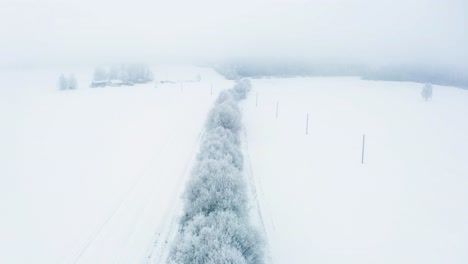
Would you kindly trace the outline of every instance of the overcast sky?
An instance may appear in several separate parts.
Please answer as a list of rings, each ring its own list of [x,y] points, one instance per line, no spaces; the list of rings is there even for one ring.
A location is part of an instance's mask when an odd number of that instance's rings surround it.
[[[427,63],[461,65],[468,69],[468,0],[260,0],[192,0],[186,1],[176,0],[0,0],[0,66],[93,63],[97,61],[154,60],[186,59],[190,61],[197,59],[224,59],[240,57],[254,57],[326,59],[345,60],[375,64],[398,63]]]

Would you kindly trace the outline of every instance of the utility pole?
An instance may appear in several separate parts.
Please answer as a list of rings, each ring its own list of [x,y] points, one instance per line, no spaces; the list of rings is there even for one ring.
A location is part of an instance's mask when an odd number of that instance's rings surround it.
[[[365,145],[365,134],[363,135],[362,144],[362,155],[361,162],[363,165],[364,161]]]
[[[279,101],[277,101],[276,112],[276,120],[278,117],[278,113],[279,105]]]

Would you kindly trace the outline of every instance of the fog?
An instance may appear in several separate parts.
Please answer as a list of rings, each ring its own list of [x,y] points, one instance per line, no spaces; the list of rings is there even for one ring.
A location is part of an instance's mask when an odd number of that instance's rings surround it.
[[[423,64],[440,65],[468,69],[468,39],[467,26],[468,2],[461,0],[334,0],[246,0],[230,1],[208,0],[190,1],[104,0],[100,1],[82,0],[3,0],[0,6],[0,33],[2,40],[0,46],[0,66],[7,67],[93,64],[135,60],[149,62],[218,62],[239,58],[253,58],[345,61],[370,65],[403,64]]]

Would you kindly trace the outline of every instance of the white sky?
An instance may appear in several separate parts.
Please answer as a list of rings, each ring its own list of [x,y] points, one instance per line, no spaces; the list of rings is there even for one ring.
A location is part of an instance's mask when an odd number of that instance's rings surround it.
[[[211,0],[186,1],[180,0],[100,0],[0,0],[0,66],[31,64],[38,65],[83,63],[109,60],[206,59],[219,59],[254,56],[259,57],[328,58],[352,60],[376,64],[413,62],[462,65],[468,69],[468,0],[281,0],[241,0],[233,1]]]

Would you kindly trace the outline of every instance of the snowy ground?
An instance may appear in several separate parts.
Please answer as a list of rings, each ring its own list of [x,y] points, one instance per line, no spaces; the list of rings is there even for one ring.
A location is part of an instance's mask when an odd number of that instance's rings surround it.
[[[468,259],[468,137],[468,91],[447,87],[434,86],[434,100],[425,103],[419,95],[422,84],[364,81],[354,78],[292,78],[253,80],[253,90],[243,103],[245,173],[253,199],[251,206],[255,220],[263,226],[268,240],[267,262],[278,263],[466,263]],[[0,263],[156,263],[167,255],[181,201],[179,197],[193,160],[206,115],[220,90],[233,85],[211,70],[190,67],[155,68],[156,76],[163,80],[193,80],[199,72],[203,81],[160,85],[156,88],[151,84],[128,87],[87,88],[93,70],[73,70],[79,82],[77,91],[58,91],[56,85],[60,71],[49,70],[0,72],[0,147],[0,235]],[[362,134],[366,134],[365,164],[361,164]],[[305,134],[306,114],[309,113],[309,134]],[[278,118],[274,117],[279,102]],[[211,95],[210,82],[215,90]]]
[[[449,87],[435,86],[433,100],[426,103],[420,97],[421,84],[409,83],[364,81],[356,78],[292,78],[252,80],[253,89],[243,107],[247,147],[246,159],[250,156],[252,178],[256,185],[255,191],[269,244],[270,263],[389,263],[468,263],[468,147],[468,91]],[[361,164],[362,134],[366,134],[365,164]],[[305,135],[306,117],[309,112],[309,134]],[[278,120],[275,116],[277,101],[279,103]],[[256,93],[259,102],[256,108]]]
[[[154,251],[153,247],[160,248],[166,238],[162,237],[173,219],[183,184],[195,152],[206,115],[219,91],[232,86],[232,82],[225,80],[211,70],[189,67],[155,68],[156,77],[163,80],[193,80],[199,72],[203,80],[199,83],[193,82],[160,85],[156,88],[151,84],[124,87],[88,88],[92,75],[92,70],[73,70],[78,79],[79,89],[75,91],[58,91],[56,84],[60,71],[49,70],[21,71],[0,71],[0,118],[1,122],[0,137],[0,235],[0,263],[144,263]],[[213,95],[209,84],[213,82]]]

